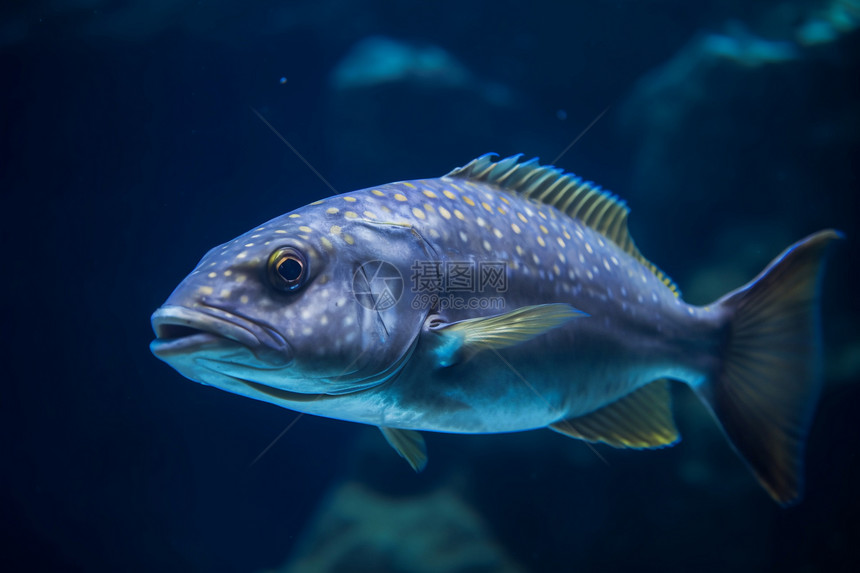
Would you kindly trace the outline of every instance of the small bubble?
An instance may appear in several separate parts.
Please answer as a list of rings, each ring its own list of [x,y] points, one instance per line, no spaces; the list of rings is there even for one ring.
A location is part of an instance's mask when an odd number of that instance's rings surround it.
[[[285,77],[281,77],[279,81],[280,84],[283,85],[287,83],[287,78]]]

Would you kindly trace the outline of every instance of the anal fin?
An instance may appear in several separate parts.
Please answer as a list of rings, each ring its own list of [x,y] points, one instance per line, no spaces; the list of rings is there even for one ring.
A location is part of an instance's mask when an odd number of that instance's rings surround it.
[[[591,442],[602,442],[617,448],[659,448],[673,445],[679,441],[680,437],[674,422],[671,409],[671,395],[667,380],[658,380],[604,407],[583,416],[560,421],[550,425],[551,429],[569,436]]]

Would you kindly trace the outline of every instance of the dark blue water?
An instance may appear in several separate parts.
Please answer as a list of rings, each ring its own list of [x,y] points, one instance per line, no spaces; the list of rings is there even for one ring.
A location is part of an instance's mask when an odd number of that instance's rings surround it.
[[[4,368],[0,413],[2,424],[2,561],[9,570],[60,571],[763,571],[840,571],[858,565],[858,418],[860,365],[857,197],[860,190],[860,8],[855,0],[734,1],[444,2],[146,2],[56,1],[5,3],[0,10],[0,158]],[[150,355],[150,315],[207,249],[280,214],[332,193],[255,115],[257,109],[339,192],[398,179],[438,176],[484,152],[538,156],[618,192],[632,206],[631,230],[641,250],[677,281],[689,302],[704,303],[749,280],[787,244],[823,227],[839,227],[849,238],[835,249],[825,281],[823,315],[827,380],[808,444],[807,497],[798,507],[782,510],[768,499],[687,388],[675,387],[676,417],[685,441],[670,450],[635,452],[589,447],[549,431],[493,436],[428,435],[430,466],[417,476],[387,447],[376,429],[305,415],[256,464],[252,462],[297,414],[189,382]],[[603,112],[598,122],[561,157],[562,152]]]

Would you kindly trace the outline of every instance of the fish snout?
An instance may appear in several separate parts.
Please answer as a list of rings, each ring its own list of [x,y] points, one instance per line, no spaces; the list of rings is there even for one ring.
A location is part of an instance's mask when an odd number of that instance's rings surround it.
[[[259,361],[271,366],[284,366],[292,362],[294,355],[291,348],[284,338],[270,326],[216,307],[202,306],[199,310],[177,305],[166,304],[155,311],[150,319],[156,338],[150,345],[151,350],[157,357],[167,361],[172,357],[217,349],[226,350],[242,348],[252,353]]]

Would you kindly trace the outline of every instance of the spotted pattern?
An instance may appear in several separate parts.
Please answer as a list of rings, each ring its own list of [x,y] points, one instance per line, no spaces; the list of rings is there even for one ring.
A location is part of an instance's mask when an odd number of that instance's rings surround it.
[[[307,345],[307,353],[323,356],[361,341],[354,300],[341,295],[349,290],[332,271],[339,266],[319,264],[324,259],[363,260],[372,245],[374,253],[403,248],[393,240],[368,245],[366,237],[386,237],[386,230],[412,229],[418,240],[431,243],[416,251],[416,257],[432,252],[447,260],[500,262],[505,264],[509,287],[506,304],[514,306],[564,300],[592,316],[599,316],[602,328],[611,328],[619,320],[645,320],[661,333],[667,323],[666,312],[694,316],[702,310],[682,303],[655,275],[596,231],[544,204],[486,184],[452,178],[393,183],[324,199],[274,220],[218,248],[190,276],[196,298],[208,304],[230,305],[238,314],[274,316],[285,339],[325,337],[332,345],[324,351],[318,343]],[[308,256],[310,269],[326,269],[314,278],[312,306],[285,304],[282,298],[268,294],[264,273],[270,254],[283,245],[298,244]]]

